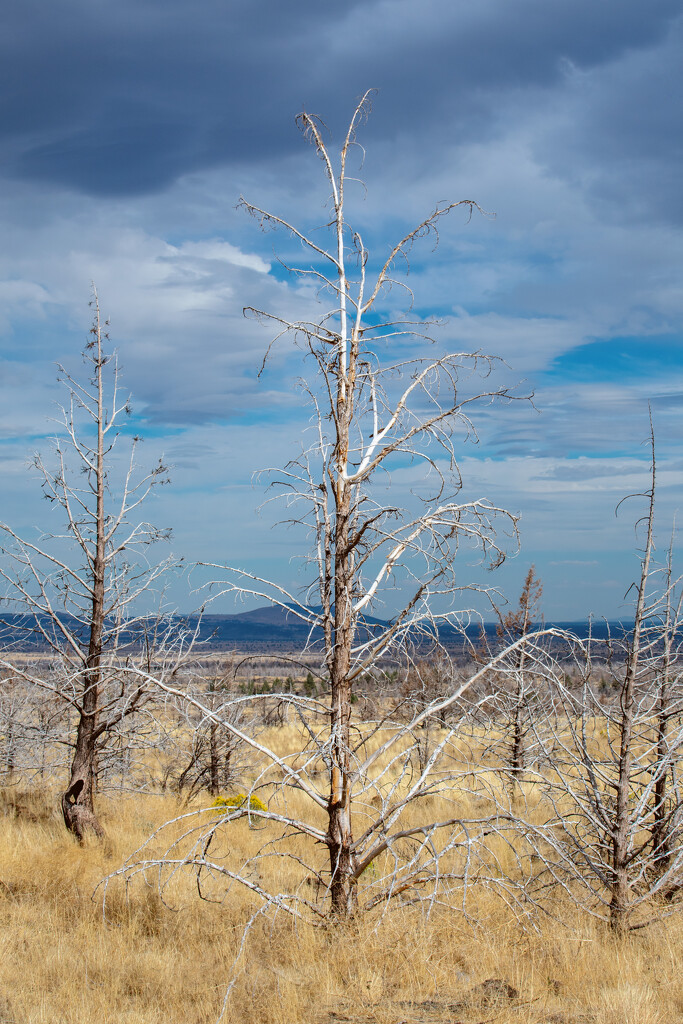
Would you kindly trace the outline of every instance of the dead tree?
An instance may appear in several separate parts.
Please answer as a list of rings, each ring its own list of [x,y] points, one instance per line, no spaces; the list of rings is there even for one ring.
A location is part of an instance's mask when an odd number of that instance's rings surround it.
[[[523,642],[516,649],[514,662],[507,664],[499,679],[489,681],[496,693],[496,698],[490,704],[489,712],[494,712],[503,729],[503,741],[508,747],[502,755],[503,766],[508,770],[513,796],[524,779],[528,755],[527,745],[530,734],[530,716],[543,717],[544,709],[538,705],[544,695],[542,687],[534,687],[533,667],[537,658],[529,654],[535,650],[533,643],[529,651]],[[491,657],[491,651],[507,647],[512,642],[534,633],[539,627],[541,618],[540,607],[543,586],[532,565],[528,570],[517,606],[505,615],[497,608],[496,642],[492,648],[483,628],[479,648],[476,652],[477,659]]]
[[[658,619],[649,624],[649,629],[657,634],[657,644],[655,649],[654,682],[657,694],[654,721],[656,736],[653,772],[655,779],[651,824],[652,850],[656,873],[666,873],[676,854],[676,848],[681,838],[681,816],[683,809],[680,798],[677,763],[670,758],[671,742],[676,733],[676,726],[683,707],[681,688],[683,673],[681,644],[683,592],[673,573],[673,557],[674,535],[673,531],[663,575],[663,599]],[[671,896],[682,882],[676,879],[666,896]]]
[[[543,823],[524,821],[524,834],[545,865],[536,881],[546,887],[550,873],[584,909],[606,921],[617,934],[641,927],[673,909],[671,901],[683,884],[682,814],[683,803],[680,770],[683,753],[683,674],[680,661],[680,583],[672,577],[671,554],[665,567],[655,564],[654,536],[656,464],[652,437],[652,466],[639,580],[634,584],[635,600],[633,629],[602,642],[591,639],[577,648],[575,680],[580,684],[572,687],[565,672],[557,671],[554,686],[554,714],[547,716],[534,737],[546,754],[546,768],[533,779],[544,796],[540,806]],[[605,692],[595,685],[595,662],[602,676],[610,675],[614,684]]]
[[[391,718],[409,721],[430,705],[443,702],[463,680],[462,672],[458,672],[450,658],[437,648],[430,657],[428,652],[410,652],[412,656],[402,675],[398,700],[391,709]],[[443,706],[436,717],[423,719],[419,729],[414,733],[415,749],[415,763],[420,772],[425,769],[438,738],[438,730],[447,730],[450,718],[460,721],[462,717],[462,707]]]
[[[536,575],[533,564],[527,574],[517,609],[504,616],[498,627],[498,636],[503,642],[526,636],[537,626],[540,600],[542,593],[542,583]],[[526,653],[523,645],[519,648],[514,683],[514,718],[510,766],[514,777],[518,782],[523,779],[525,764],[525,741],[526,737],[525,702],[528,682],[525,672]]]
[[[188,800],[204,790],[215,798],[227,790],[244,785],[245,778],[253,772],[254,763],[249,746],[220,724],[221,720],[228,719],[234,727],[255,735],[254,723],[247,716],[238,696],[229,688],[232,680],[229,670],[220,674],[192,671],[183,689],[183,697],[174,701],[174,714],[178,716],[179,727],[174,728],[174,744],[167,744],[167,756],[172,752],[173,763],[167,774],[167,782]],[[209,718],[187,700],[188,696],[196,698],[210,713]]]
[[[358,231],[350,227],[346,212],[347,162],[355,144],[358,124],[368,113],[369,95],[356,108],[335,169],[318,120],[304,111],[297,122],[321,160],[331,194],[330,249],[279,217],[243,200],[243,207],[265,227],[281,228],[298,240],[315,265],[291,269],[294,274],[314,281],[331,301],[318,322],[294,322],[251,308],[245,312],[278,327],[279,332],[297,336],[314,362],[318,377],[303,386],[316,420],[310,444],[290,464],[281,480],[290,505],[299,507],[299,520],[315,535],[316,613],[310,609],[311,589],[304,600],[238,569],[234,588],[288,607],[323,639],[325,669],[330,681],[329,732],[324,744],[329,790],[315,800],[324,806],[328,820],[324,841],[329,854],[331,912],[344,918],[354,911],[357,877],[374,858],[369,845],[362,853],[354,837],[350,808],[359,780],[351,732],[353,682],[390,650],[397,652],[421,631],[433,635],[438,622],[433,603],[440,595],[461,592],[462,585],[455,572],[455,555],[461,542],[478,547],[493,566],[505,557],[494,523],[503,519],[514,536],[516,519],[487,500],[463,498],[453,439],[457,428],[473,434],[469,413],[474,404],[512,397],[505,387],[467,393],[460,376],[491,372],[491,359],[466,353],[405,359],[393,357],[392,347],[401,352],[409,339],[426,338],[430,324],[405,318],[387,320],[381,312],[397,261],[406,260],[415,240],[436,232],[440,220],[460,206],[470,215],[478,205],[469,200],[441,205],[393,246],[371,280],[369,254]],[[434,484],[424,509],[417,513],[384,504],[374,495],[375,478],[408,453],[430,467]],[[383,588],[402,576],[409,582],[403,606],[389,626],[375,629],[364,624],[363,614],[381,607]],[[454,473],[445,477],[439,464],[443,458]],[[382,362],[382,352],[389,353],[388,365]]]
[[[305,746],[294,756],[286,756],[235,727],[196,697],[192,703],[200,712],[249,744],[262,763],[252,789],[269,794],[267,809],[245,804],[220,821],[196,825],[153,863],[194,866],[204,888],[212,878],[245,885],[270,907],[340,919],[398,898],[436,899],[444,886],[463,880],[475,855],[474,837],[491,825],[487,817],[468,822],[456,800],[463,768],[454,748],[459,716],[448,717],[466,690],[492,669],[489,664],[401,720],[380,714],[373,724],[354,719],[354,688],[385,657],[405,664],[406,645],[437,642],[440,624],[461,621],[457,611],[437,611],[440,602],[456,610],[474,587],[456,571],[458,549],[477,550],[481,561],[493,569],[503,561],[506,544],[516,542],[516,518],[487,498],[466,496],[455,451],[476,433],[469,415],[478,405],[515,398],[506,388],[482,383],[492,372],[493,360],[477,353],[423,354],[429,347],[429,323],[384,314],[396,264],[406,260],[414,242],[435,233],[441,220],[458,208],[469,214],[478,207],[470,200],[441,205],[390,249],[371,274],[371,259],[360,234],[347,220],[348,162],[369,103],[367,94],[356,108],[335,169],[318,120],[305,112],[298,117],[299,126],[321,161],[330,197],[329,243],[244,200],[243,207],[264,227],[284,230],[313,262],[291,272],[315,283],[324,304],[318,320],[293,322],[260,310],[245,311],[299,341],[316,374],[301,387],[312,409],[312,427],[300,453],[276,475],[293,519],[312,541],[310,586],[297,594],[258,577],[244,568],[217,566],[230,591],[275,604],[307,625],[310,632],[308,655],[319,650],[320,672],[330,689],[319,697],[280,693],[299,725]],[[251,866],[232,865],[217,854],[226,825],[242,817],[281,827],[280,837],[269,842],[270,855],[289,856],[304,876],[318,879],[321,901],[312,901],[296,888],[287,896],[252,881]],[[411,458],[426,471],[419,507],[404,508],[384,499],[379,490],[394,465]],[[449,722],[420,769],[415,773],[415,739],[423,722],[436,719]],[[312,813],[294,815],[287,798],[293,788],[306,798]],[[401,605],[388,623],[374,618],[386,599]],[[427,809],[432,796],[443,798],[444,817],[435,818]],[[308,854],[292,851],[293,836],[308,840]],[[136,859],[123,873],[144,870],[153,862]],[[419,355],[406,356],[408,343],[419,344]],[[315,860],[323,848],[326,864]],[[504,655],[494,656],[493,670]]]
[[[103,835],[93,803],[99,753],[120,721],[137,712],[150,696],[149,688],[130,678],[128,662],[134,653],[143,656],[147,647],[147,667],[167,671],[171,625],[157,615],[138,616],[132,611],[145,595],[151,600],[155,588],[172,563],[151,564],[145,555],[150,544],[169,535],[138,519],[140,506],[152,488],[167,481],[167,469],[160,461],[149,473],[137,473],[136,456],[139,438],[133,437],[128,458],[119,461],[116,445],[122,420],[129,412],[129,397],[121,393],[117,360],[103,351],[107,325],[101,323],[97,292],[93,296],[94,321],[83,356],[90,377],[82,383],[60,366],[59,377],[68,391],[68,402],[61,410],[61,434],[53,439],[52,458],[35,455],[34,466],[41,480],[44,497],[63,516],[62,533],[47,533],[35,543],[21,537],[8,525],[0,524],[7,541],[1,548],[5,557],[0,574],[8,585],[8,601],[26,614],[27,631],[51,653],[58,668],[46,678],[32,673],[29,665],[14,669],[25,681],[56,694],[75,714],[75,736],[69,780],[61,800],[65,826],[81,841],[88,832]]]

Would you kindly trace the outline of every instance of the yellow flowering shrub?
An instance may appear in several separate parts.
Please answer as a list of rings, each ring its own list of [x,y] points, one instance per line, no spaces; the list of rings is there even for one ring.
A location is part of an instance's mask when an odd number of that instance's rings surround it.
[[[250,810],[261,811],[267,811],[267,805],[257,796],[253,794],[247,798],[244,793],[239,793],[228,797],[222,796],[218,796],[211,806],[212,808],[216,808],[217,813],[222,813],[243,807],[248,800],[248,806]]]

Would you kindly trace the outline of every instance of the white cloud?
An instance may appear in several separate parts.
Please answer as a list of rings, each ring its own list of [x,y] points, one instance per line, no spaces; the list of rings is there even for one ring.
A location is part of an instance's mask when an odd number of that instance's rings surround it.
[[[179,259],[186,259],[191,263],[197,264],[201,261],[216,261],[247,268],[263,274],[268,273],[271,268],[271,264],[266,262],[259,256],[243,252],[237,247],[218,238],[206,241],[198,242],[186,242],[176,248]]]

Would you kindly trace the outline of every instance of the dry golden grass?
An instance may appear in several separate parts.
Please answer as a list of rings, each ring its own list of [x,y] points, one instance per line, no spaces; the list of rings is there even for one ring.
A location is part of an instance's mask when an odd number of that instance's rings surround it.
[[[427,920],[419,907],[403,906],[387,913],[378,927],[378,917],[365,917],[344,928],[315,929],[295,924],[283,914],[256,924],[249,934],[224,1020],[239,1024],[330,1024],[343,1021],[382,1024],[448,1021],[547,1024],[672,1024],[683,1021],[683,920],[673,919],[620,941],[559,898],[552,909],[564,926],[545,918],[526,932],[511,912],[487,890],[472,889],[468,906],[469,922],[457,907],[438,907]],[[0,826],[0,1023],[33,1024],[211,1024],[218,1018],[244,928],[256,905],[247,892],[235,886],[221,905],[199,901],[193,877],[177,876],[167,893],[172,909],[163,903],[155,886],[137,876],[127,894],[119,881],[109,886],[105,919],[98,882],[113,871],[162,823],[182,809],[170,796],[100,796],[99,806],[108,841],[79,847],[65,831],[57,812],[57,792],[5,790]],[[251,829],[244,819],[230,828],[230,848],[238,860],[258,850],[268,830]],[[518,995],[492,1002],[478,985],[490,978],[503,979]],[[269,737],[283,753],[296,748],[301,738],[293,726]],[[268,868],[283,885],[290,884],[291,865],[279,860]],[[288,799],[294,812],[304,798],[296,793]]]

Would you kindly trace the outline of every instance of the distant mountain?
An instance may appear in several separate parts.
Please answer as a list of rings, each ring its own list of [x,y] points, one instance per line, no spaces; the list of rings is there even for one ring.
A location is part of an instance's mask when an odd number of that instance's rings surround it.
[[[301,621],[295,613],[274,605],[269,605],[233,615],[219,616],[208,616],[213,619],[227,619],[237,622],[260,624],[279,627],[284,626],[297,626]]]
[[[285,644],[289,646],[301,646],[309,639],[314,642],[322,641],[322,630],[316,628],[312,629],[293,612],[279,606],[266,606],[245,612],[229,615],[204,615],[201,620],[198,639],[214,647],[237,646],[245,642],[251,646],[261,643],[271,646],[276,643]],[[363,617],[363,627],[368,637],[374,633],[386,627],[387,623],[371,616]],[[196,617],[189,617],[188,622],[197,622]]]

